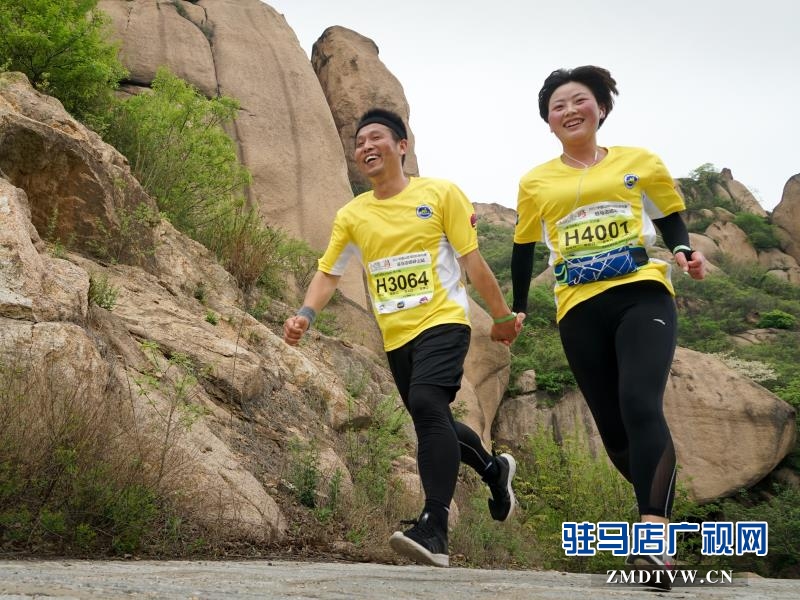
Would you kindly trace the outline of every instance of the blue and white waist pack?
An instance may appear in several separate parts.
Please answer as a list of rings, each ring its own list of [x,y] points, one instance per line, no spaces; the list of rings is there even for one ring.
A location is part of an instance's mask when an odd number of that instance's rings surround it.
[[[649,261],[645,248],[625,246],[594,255],[571,258],[554,265],[554,272],[557,283],[573,285],[598,281],[631,273]]]

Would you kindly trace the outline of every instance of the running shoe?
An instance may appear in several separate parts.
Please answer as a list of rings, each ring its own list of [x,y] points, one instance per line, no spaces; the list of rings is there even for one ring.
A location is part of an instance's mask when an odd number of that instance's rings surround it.
[[[403,532],[397,531],[392,534],[389,541],[390,547],[399,554],[419,564],[441,567],[449,567],[447,532],[441,529],[434,521],[430,513],[424,511],[418,520],[402,522],[408,524],[414,524],[411,528]]]
[[[508,453],[504,453],[494,457],[495,464],[497,465],[498,475],[494,482],[487,482],[493,497],[488,500],[488,504],[491,515],[494,520],[505,522],[510,518],[514,511],[516,500],[512,486],[512,482],[516,471],[516,463],[514,458]]]
[[[662,571],[661,575],[652,577],[645,585],[665,590],[671,590],[672,586],[670,577],[665,572],[675,567],[672,557],[671,559],[666,553],[659,555],[629,554],[626,559],[626,564],[635,568],[651,571]]]

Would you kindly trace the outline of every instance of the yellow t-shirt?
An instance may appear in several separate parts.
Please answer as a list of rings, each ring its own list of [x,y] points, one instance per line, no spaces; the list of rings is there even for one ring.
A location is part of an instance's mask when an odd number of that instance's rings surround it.
[[[527,243],[544,241],[550,250],[549,265],[555,265],[569,258],[590,256],[625,246],[650,246],[655,243],[656,231],[651,221],[685,209],[684,202],[675,189],[673,180],[659,157],[645,149],[628,147],[609,147],[607,156],[600,162],[587,169],[570,167],[557,158],[536,167],[522,177],[520,182],[514,243]],[[554,286],[558,321],[574,306],[614,286],[635,281],[652,280],[661,282],[674,295],[667,263],[651,258],[649,262],[631,273],[599,281],[570,286],[559,282]]]
[[[327,250],[319,261],[319,269],[328,274],[341,275],[351,256],[357,256],[365,270],[374,312],[383,336],[386,352],[398,348],[433,326],[448,323],[470,324],[468,299],[457,258],[478,248],[474,208],[458,187],[449,181],[427,178],[412,177],[404,191],[388,199],[376,199],[372,190],[357,196],[337,212]]]

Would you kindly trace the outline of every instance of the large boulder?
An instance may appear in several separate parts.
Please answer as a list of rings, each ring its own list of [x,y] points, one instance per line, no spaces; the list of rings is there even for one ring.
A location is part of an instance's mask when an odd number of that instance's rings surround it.
[[[341,26],[334,26],[326,29],[313,46],[311,61],[333,115],[347,161],[349,178],[354,190],[359,191],[369,189],[369,182],[359,172],[353,160],[355,131],[358,119],[368,108],[379,107],[392,110],[402,116],[406,124],[409,138],[409,146],[404,165],[405,172],[410,175],[418,175],[419,171],[414,150],[414,136],[409,123],[410,110],[401,84],[380,59],[378,46],[370,39]]]
[[[740,263],[755,263],[759,260],[757,252],[750,242],[745,232],[732,222],[724,222],[714,221],[705,231],[705,236],[709,238],[715,242],[721,252],[726,254],[734,261]]]
[[[800,262],[800,174],[796,174],[789,179],[785,185],[780,203],[775,208],[772,214],[772,223],[778,227],[781,233],[782,249],[796,260]]]
[[[177,76],[190,82],[208,97],[215,97],[219,93],[214,59],[208,37],[213,33],[202,6],[183,0],[141,0],[127,1],[99,0],[97,7],[110,16],[120,45],[120,58],[129,72],[127,80],[129,84],[148,87],[155,77],[158,67],[166,66]]]

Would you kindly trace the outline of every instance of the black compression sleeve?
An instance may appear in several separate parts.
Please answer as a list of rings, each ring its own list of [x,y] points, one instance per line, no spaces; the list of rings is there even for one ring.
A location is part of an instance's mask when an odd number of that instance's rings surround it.
[[[652,220],[659,230],[666,246],[671,252],[678,246],[683,246],[690,247],[689,234],[685,224],[679,212],[669,214],[665,217]]]
[[[511,272],[513,292],[513,298],[512,311],[517,312],[527,312],[527,307],[528,295],[533,267],[535,242],[522,244],[514,243],[513,245],[511,261]]]

